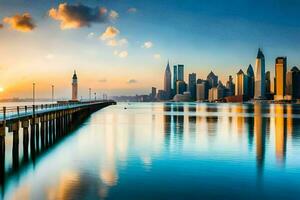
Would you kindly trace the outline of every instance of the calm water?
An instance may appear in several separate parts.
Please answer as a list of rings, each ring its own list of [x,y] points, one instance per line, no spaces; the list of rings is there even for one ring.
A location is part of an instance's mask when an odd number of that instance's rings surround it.
[[[69,136],[41,156],[33,163],[21,168],[7,179],[2,189],[2,199],[8,199],[120,199],[221,199],[300,199],[300,106],[293,105],[209,104],[187,104],[139,103],[121,104],[109,107],[95,113]],[[6,158],[12,155],[10,149]]]

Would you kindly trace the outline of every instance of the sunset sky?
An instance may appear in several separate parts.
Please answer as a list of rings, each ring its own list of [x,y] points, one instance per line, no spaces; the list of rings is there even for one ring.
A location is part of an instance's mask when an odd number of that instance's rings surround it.
[[[300,1],[294,0],[207,0],[103,0],[62,1],[48,0],[0,0],[0,98],[19,97],[31,97],[32,82],[36,83],[37,97],[46,98],[51,96],[51,85],[55,84],[55,97],[69,97],[71,93],[71,76],[76,69],[79,80],[79,96],[88,97],[88,87],[99,94],[104,92],[110,95],[117,95],[126,94],[131,95],[149,93],[152,86],[162,89],[164,69],[169,58],[171,65],[180,63],[185,64],[186,80],[189,72],[197,72],[198,78],[204,78],[212,69],[224,82],[228,75],[235,75],[240,68],[245,69],[251,63],[253,67],[258,47],[262,48],[266,57],[267,70],[274,71],[274,61],[277,56],[288,56],[288,68],[295,65],[299,66],[300,62],[299,54],[300,50]]]

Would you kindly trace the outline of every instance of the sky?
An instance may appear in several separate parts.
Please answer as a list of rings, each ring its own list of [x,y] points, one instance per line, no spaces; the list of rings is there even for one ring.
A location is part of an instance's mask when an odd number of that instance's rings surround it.
[[[86,99],[89,87],[100,96],[104,93],[111,95],[130,95],[150,93],[151,87],[163,88],[163,76],[166,65],[169,59],[171,65],[184,64],[186,81],[189,73],[196,72],[198,78],[205,78],[212,69],[224,83],[229,75],[234,75],[241,69],[245,70],[250,63],[254,66],[258,47],[262,48],[266,58],[266,67],[274,76],[274,64],[276,56],[288,56],[288,67],[299,66],[300,62],[299,54],[300,50],[300,1],[296,0],[193,0],[153,0],[149,1],[135,0],[80,0],[68,1],[46,0],[0,0],[0,98],[25,97],[32,97],[32,82],[36,83],[36,98],[51,98],[51,85],[55,85],[55,98],[68,98],[71,94],[71,78],[75,69],[79,80],[79,95]]]

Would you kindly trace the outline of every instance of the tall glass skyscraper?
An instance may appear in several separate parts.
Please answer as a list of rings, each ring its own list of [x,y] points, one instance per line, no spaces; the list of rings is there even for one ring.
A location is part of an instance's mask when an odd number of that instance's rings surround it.
[[[172,91],[171,86],[171,72],[169,64],[169,61],[168,63],[165,71],[164,80],[164,90],[166,94],[166,98],[169,99],[171,98]]]
[[[177,86],[178,74],[177,65],[174,65],[173,68],[173,97],[177,92]]]
[[[178,66],[178,80],[180,81],[184,81],[184,65],[180,64]]]
[[[257,99],[265,99],[265,62],[265,58],[263,53],[259,47],[257,56],[256,60],[255,71],[254,79],[255,77],[255,93],[254,98]]]

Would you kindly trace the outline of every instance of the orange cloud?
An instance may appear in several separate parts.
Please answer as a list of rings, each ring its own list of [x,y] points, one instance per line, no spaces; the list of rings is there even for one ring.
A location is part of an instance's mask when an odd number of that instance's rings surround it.
[[[102,34],[100,38],[103,40],[110,39],[111,39],[117,36],[120,32],[117,28],[110,26],[106,28],[106,29]]]
[[[21,15],[19,14],[17,14],[11,17],[5,17],[3,20],[4,23],[6,23],[10,25],[12,29],[23,32],[31,32],[36,26],[34,23],[32,18],[30,14],[29,13],[25,13]]]
[[[108,12],[106,8],[94,7],[96,8],[94,8],[80,4],[71,5],[66,3],[61,3],[63,4],[59,4],[58,8],[51,8],[49,11],[49,15],[52,19],[57,20],[61,22],[60,25],[61,29],[71,29],[83,27],[88,27],[93,23],[104,23],[108,21],[111,17],[115,17],[115,19],[118,15],[115,11],[112,13],[108,14]]]

